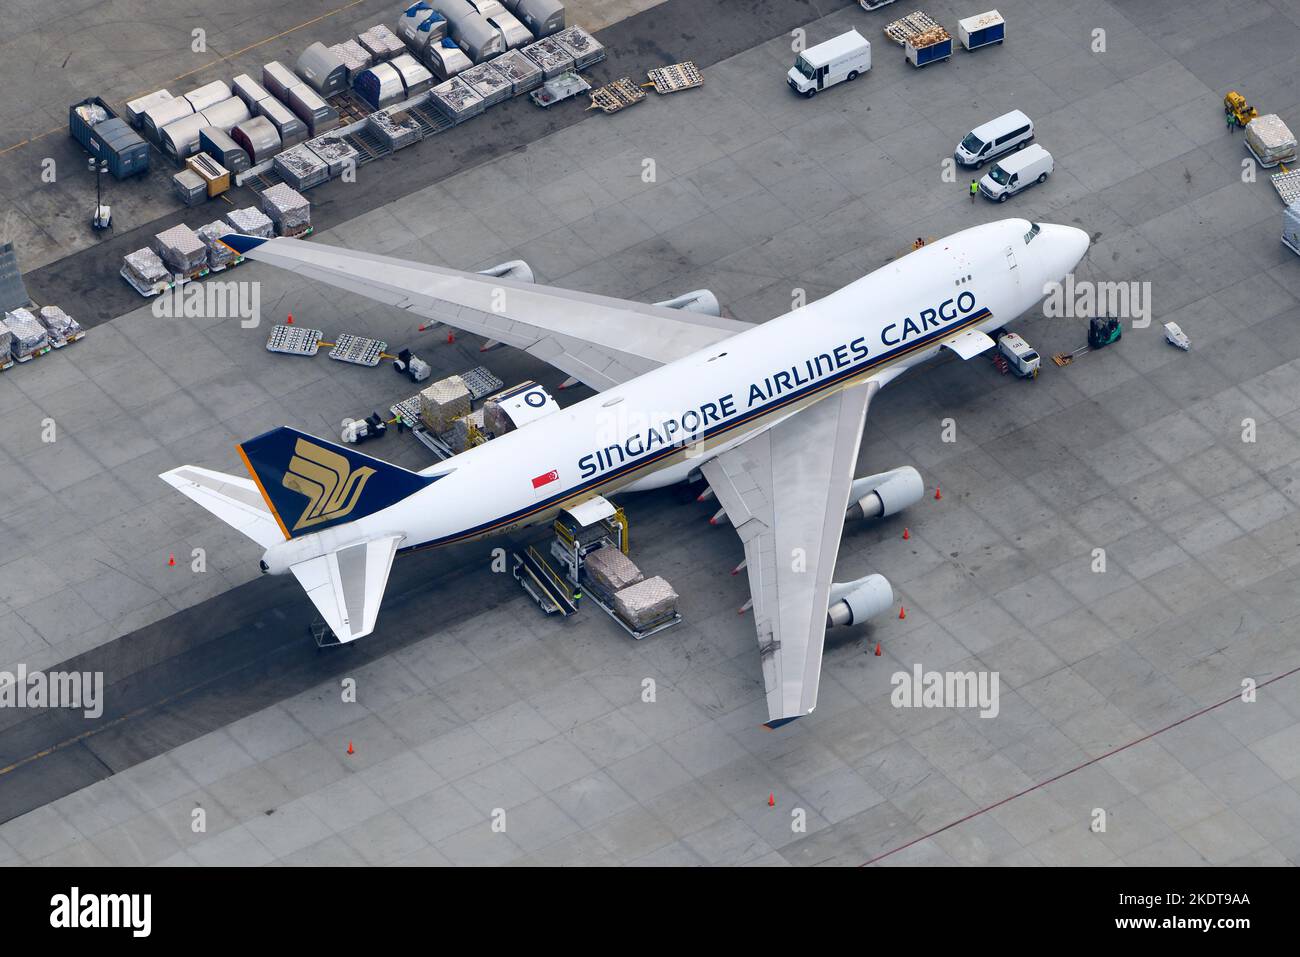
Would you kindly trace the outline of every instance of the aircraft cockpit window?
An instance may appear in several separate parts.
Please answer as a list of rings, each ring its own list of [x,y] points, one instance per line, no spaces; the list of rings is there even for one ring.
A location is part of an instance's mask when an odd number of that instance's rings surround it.
[[[1033,223],[1030,230],[1024,235],[1024,242],[1027,246],[1041,230],[1040,224]]]

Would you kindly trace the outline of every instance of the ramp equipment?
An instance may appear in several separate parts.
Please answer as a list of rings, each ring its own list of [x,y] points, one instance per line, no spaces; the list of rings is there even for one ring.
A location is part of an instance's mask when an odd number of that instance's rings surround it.
[[[646,87],[653,87],[658,94],[664,95],[701,86],[703,82],[702,72],[692,60],[647,70],[647,75],[650,82],[641,86]]]
[[[591,102],[587,109],[599,109],[608,114],[615,113],[644,101],[647,95],[630,77],[623,77],[589,93]]]

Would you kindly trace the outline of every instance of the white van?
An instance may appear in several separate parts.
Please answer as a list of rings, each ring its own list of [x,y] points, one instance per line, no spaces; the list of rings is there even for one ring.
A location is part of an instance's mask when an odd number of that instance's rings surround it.
[[[954,157],[959,164],[978,169],[993,158],[1022,147],[1033,139],[1034,131],[1032,121],[1022,111],[1014,110],[976,128],[965,136],[954,152]]]
[[[795,64],[788,72],[787,79],[790,86],[797,92],[810,99],[819,91],[842,81],[852,81],[871,68],[871,44],[854,29],[846,33],[807,49],[797,57]]]
[[[1039,145],[1034,144],[999,161],[979,182],[979,189],[988,198],[1002,202],[1031,184],[1044,182],[1054,170],[1054,162],[1051,154]]]

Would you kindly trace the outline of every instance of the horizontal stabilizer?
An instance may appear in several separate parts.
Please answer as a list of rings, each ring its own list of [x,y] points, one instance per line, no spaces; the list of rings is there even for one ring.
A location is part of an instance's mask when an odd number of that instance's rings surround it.
[[[289,567],[327,624],[342,644],[366,636],[373,631],[391,567],[401,536],[394,535],[356,543]]]
[[[185,465],[161,474],[159,477],[196,503],[266,549],[286,538],[252,480],[189,465]]]

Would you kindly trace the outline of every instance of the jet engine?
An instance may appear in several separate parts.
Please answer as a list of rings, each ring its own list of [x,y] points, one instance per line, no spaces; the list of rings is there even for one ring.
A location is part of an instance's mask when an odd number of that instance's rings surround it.
[[[721,308],[718,298],[708,289],[698,289],[668,300],[654,303],[654,305],[668,308],[684,310],[717,317],[721,317]]]
[[[488,269],[479,271],[479,274],[495,278],[504,278],[526,283],[534,283],[535,279],[533,271],[527,263],[521,260],[515,260],[502,263]]]
[[[851,485],[850,502],[845,518],[873,518],[890,516],[908,507],[918,501],[924,493],[924,483],[918,471],[909,465],[886,472],[856,479]]]
[[[891,609],[894,602],[892,587],[883,575],[873,574],[848,583],[833,583],[831,587],[830,600],[827,616],[827,627],[861,624]]]

